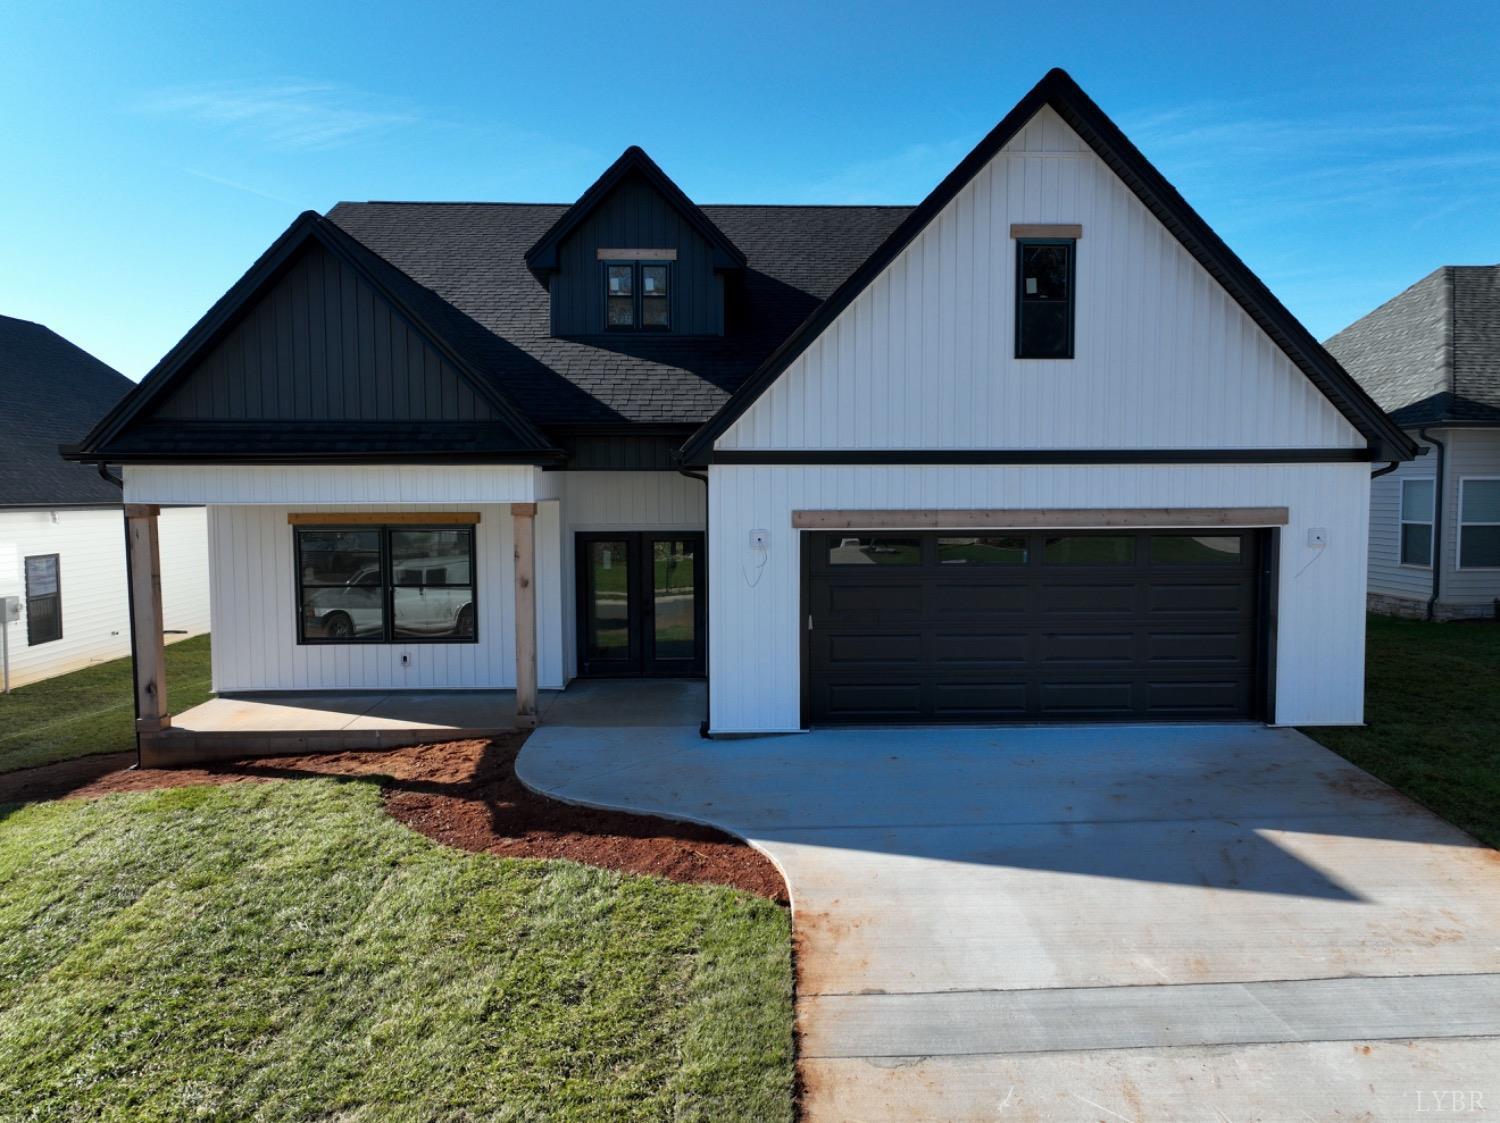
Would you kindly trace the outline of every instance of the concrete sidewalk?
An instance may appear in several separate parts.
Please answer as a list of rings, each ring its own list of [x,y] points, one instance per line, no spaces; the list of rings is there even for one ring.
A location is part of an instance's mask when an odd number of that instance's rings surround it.
[[[846,1120],[1173,1119],[1431,1118],[1436,1105],[1416,1093],[1461,1090],[1500,1108],[1500,856],[1295,732],[1250,725],[824,731],[800,736],[707,742],[687,728],[539,729],[523,750],[517,769],[526,784],[564,799],[710,822],[751,840],[783,868],[791,889],[799,950],[802,1068],[809,1118]]]

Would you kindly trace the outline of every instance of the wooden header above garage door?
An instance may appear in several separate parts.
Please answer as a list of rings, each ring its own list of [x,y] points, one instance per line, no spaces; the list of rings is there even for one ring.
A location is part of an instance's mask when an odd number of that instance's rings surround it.
[[[1225,507],[1217,508],[1102,508],[1080,509],[873,509],[793,510],[792,527],[799,529],[835,530],[844,529],[1017,529],[1142,527],[1147,528],[1196,528],[1285,526],[1289,520],[1287,507]]]
[[[352,525],[414,525],[429,526],[452,525],[474,525],[482,520],[479,512],[444,511],[438,512],[410,511],[381,512],[362,511],[358,512],[292,512],[287,514],[287,522],[292,525],[327,526]]]

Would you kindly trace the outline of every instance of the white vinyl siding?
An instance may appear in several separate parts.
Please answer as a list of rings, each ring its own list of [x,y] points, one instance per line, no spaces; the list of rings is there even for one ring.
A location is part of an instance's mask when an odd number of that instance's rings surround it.
[[[1434,480],[1406,479],[1401,482],[1400,519],[1398,550],[1400,564],[1430,569],[1432,563],[1434,540],[1436,486]]]
[[[1496,541],[1496,528],[1500,528],[1500,477],[1462,477],[1459,482],[1457,566],[1461,569],[1485,569],[1500,570],[1500,553]]]
[[[1471,610],[1489,608],[1500,596],[1500,570],[1485,568],[1460,568],[1459,563],[1459,547],[1461,503],[1460,488],[1465,479],[1500,477],[1500,428],[1453,428],[1438,433],[1448,444],[1444,512],[1444,567],[1440,603],[1466,607]]]
[[[1362,720],[1369,465],[1356,464],[1109,467],[884,466],[875,467],[715,466],[710,469],[712,514],[709,548],[711,724],[719,732],[785,731],[800,728],[802,637],[800,541],[790,521],[794,509],[907,508],[1289,507],[1291,520],[1281,533],[1276,661],[1276,722],[1284,724],[1355,724]],[[771,543],[763,561],[748,548],[750,530],[768,529]],[[1327,545],[1320,550],[1307,543],[1312,528],[1325,530]]]
[[[12,688],[131,654],[122,510],[115,508],[0,511],[0,593],[21,597],[22,619],[6,626]],[[168,642],[209,631],[209,610],[206,521],[202,507],[163,509],[159,525],[163,581],[163,613]],[[63,635],[60,639],[28,647],[23,563],[26,556],[58,554]]]
[[[719,449],[1184,448],[1363,447],[1365,440],[1056,113],[1046,108],[999,153],[716,443]],[[1042,362],[1014,359],[1015,254],[1011,223],[1079,223],[1083,231],[1076,247],[1075,348],[1072,360]]]

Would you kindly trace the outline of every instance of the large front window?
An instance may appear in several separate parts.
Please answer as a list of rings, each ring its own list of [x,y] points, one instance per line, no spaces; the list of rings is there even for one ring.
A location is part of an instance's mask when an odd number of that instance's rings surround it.
[[[295,527],[299,632],[300,643],[474,642],[477,638],[475,591],[475,538],[473,527]]]

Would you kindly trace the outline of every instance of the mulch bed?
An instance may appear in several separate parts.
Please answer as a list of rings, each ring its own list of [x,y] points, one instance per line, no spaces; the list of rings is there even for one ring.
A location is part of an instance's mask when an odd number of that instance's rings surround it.
[[[784,881],[768,859],[738,839],[714,829],[647,816],[579,807],[543,797],[526,789],[515,776],[513,764],[525,736],[517,735],[485,741],[463,741],[390,750],[332,753],[252,759],[194,768],[132,769],[134,753],[87,757],[0,775],[0,803],[62,798],[90,798],[118,792],[185,786],[333,776],[382,776],[385,807],[393,817],[432,839],[457,848],[512,857],[562,859],[687,883],[708,882],[732,886],[784,904],[788,899]]]

